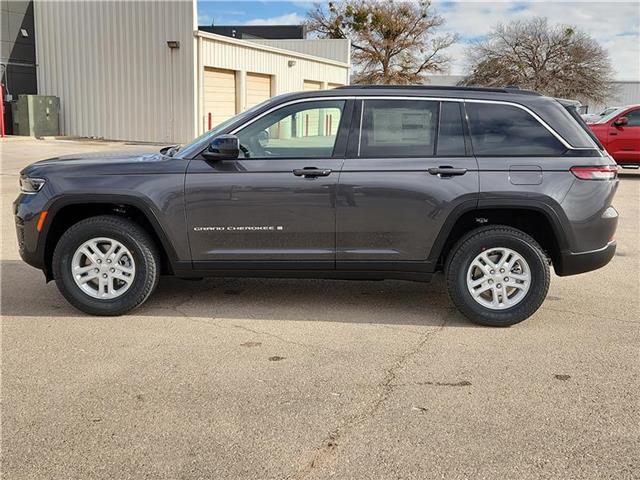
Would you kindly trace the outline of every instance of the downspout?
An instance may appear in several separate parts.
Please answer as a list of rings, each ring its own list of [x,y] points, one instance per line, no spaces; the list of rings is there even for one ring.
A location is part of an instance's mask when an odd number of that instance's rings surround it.
[[[203,55],[203,38],[199,35],[199,31],[193,32],[197,39],[197,50],[196,73],[197,81],[196,104],[197,119],[196,126],[197,130],[196,135],[197,137],[205,131],[204,116],[204,78]]]

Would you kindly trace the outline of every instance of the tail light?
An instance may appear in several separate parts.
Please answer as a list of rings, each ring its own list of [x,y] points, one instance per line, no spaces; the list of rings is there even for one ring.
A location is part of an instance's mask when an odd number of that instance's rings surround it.
[[[608,165],[606,166],[575,166],[570,169],[574,176],[582,180],[613,180],[617,178],[618,170],[617,165]]]

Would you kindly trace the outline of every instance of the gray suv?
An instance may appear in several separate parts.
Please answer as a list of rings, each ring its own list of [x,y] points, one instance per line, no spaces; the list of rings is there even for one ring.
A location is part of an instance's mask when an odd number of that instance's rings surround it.
[[[181,277],[230,276],[429,280],[435,272],[443,271],[452,302],[473,322],[502,327],[525,320],[540,307],[549,289],[551,264],[559,277],[604,267],[614,255],[618,214],[611,203],[617,186],[617,166],[585,126],[571,103],[516,89],[355,86],[317,92],[304,92],[276,97],[232,118],[183,147],[168,147],[155,154],[68,156],[38,162],[21,171],[21,193],[14,205],[20,252],[26,262],[42,270],[72,305],[89,314],[118,316],[144,303],[164,273]]]

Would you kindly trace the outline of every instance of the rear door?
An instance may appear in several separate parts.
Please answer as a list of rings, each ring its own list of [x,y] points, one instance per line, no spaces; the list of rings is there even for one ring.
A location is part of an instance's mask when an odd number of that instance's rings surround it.
[[[608,133],[608,142],[607,149],[612,156],[620,163],[627,163],[640,164],[640,109],[636,109],[627,112],[616,118],[625,117],[628,119],[628,124],[619,126],[614,125],[615,121],[610,122]]]
[[[443,101],[418,98],[366,98],[358,103],[349,142],[349,151],[341,174],[337,200],[337,269],[429,269],[429,258],[432,247],[447,218],[456,208],[474,208],[478,195],[478,170],[476,162],[465,139],[462,103],[457,101]]]

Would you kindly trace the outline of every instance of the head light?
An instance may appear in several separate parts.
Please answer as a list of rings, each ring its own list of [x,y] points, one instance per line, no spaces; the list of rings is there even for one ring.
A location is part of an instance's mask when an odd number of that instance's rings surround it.
[[[32,194],[39,192],[42,189],[46,182],[44,179],[24,176],[20,176],[20,188],[23,193]]]

